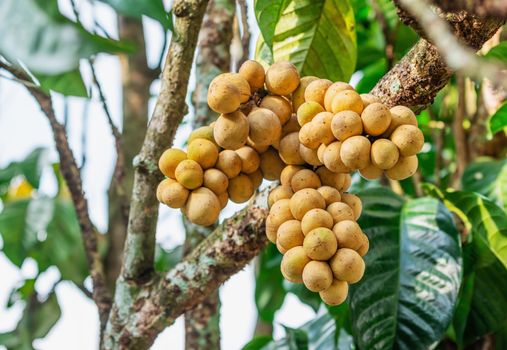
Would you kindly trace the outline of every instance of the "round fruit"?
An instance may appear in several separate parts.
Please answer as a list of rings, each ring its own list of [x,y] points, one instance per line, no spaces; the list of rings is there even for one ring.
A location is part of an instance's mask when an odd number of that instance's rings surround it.
[[[269,241],[275,244],[276,244],[276,238],[277,232],[279,225],[274,224],[274,220],[272,215],[268,215],[266,219],[265,225],[266,235]]]
[[[326,168],[335,173],[347,173],[351,171],[343,162],[340,156],[340,152],[342,144],[339,140],[328,145],[325,149],[323,154],[323,158],[324,164]]]
[[[293,64],[283,61],[278,62],[270,66],[266,73],[265,80],[266,86],[269,91],[274,94],[283,96],[288,95],[294,91],[295,91],[299,84],[300,80],[299,74],[296,68]]]
[[[362,243],[360,247],[357,251],[360,256],[363,257],[366,255],[369,250],[369,241],[367,236],[365,235],[367,234],[363,234],[361,237],[361,239]]]
[[[256,144],[262,146],[267,146],[276,142],[281,137],[281,125],[277,115],[270,110],[265,108],[257,108],[248,115],[249,129],[249,138]]]
[[[321,143],[328,144],[336,140],[335,139],[331,129],[331,125],[332,121],[334,115],[329,112],[322,112],[318,113],[312,121],[312,124],[316,125],[315,130],[316,136]],[[316,146],[312,148],[317,148]]]
[[[291,187],[294,192],[307,188],[311,188],[316,189],[321,186],[321,182],[317,174],[311,170],[307,169],[302,169],[293,175],[291,179]]]
[[[268,95],[261,100],[259,107],[268,109],[272,111],[279,118],[281,125],[284,125],[290,118],[292,114],[292,106],[290,102],[285,98],[281,96],[274,96]]]
[[[305,238],[301,230],[301,226],[300,221],[296,220],[289,220],[280,225],[277,231],[277,245],[281,246],[284,250],[288,250],[294,247],[303,245],[304,238]]]
[[[418,159],[416,155],[406,157],[400,156],[397,164],[392,168],[386,171],[386,175],[392,180],[402,180],[414,175],[417,170],[418,166]]]
[[[173,148],[170,148],[163,152],[159,160],[158,164],[161,171],[164,175],[171,178],[175,179],[175,170],[179,163],[188,158],[185,152],[181,150]]]
[[[366,137],[362,136],[353,136],[342,142],[340,153],[340,157],[342,161],[346,166],[352,170],[355,170],[364,168],[370,164],[370,150],[371,146],[370,142]]]
[[[405,157],[412,156],[418,154],[421,150],[424,144],[424,135],[418,127],[411,125],[402,125],[397,128],[393,132],[390,137],[391,141],[399,148],[400,155]]]
[[[251,95],[251,91],[250,86],[248,82],[243,76],[238,73],[225,73],[220,75],[220,79],[222,79],[231,83],[235,86],[237,87],[240,92],[240,99],[241,103],[245,103],[246,102],[250,99]]]
[[[287,135],[281,139],[280,144],[279,150],[279,154],[281,158],[286,164],[293,165],[298,165],[305,164],[305,162],[301,156],[299,149],[299,136],[297,132],[295,132]]]
[[[305,101],[308,102],[313,101],[319,103],[324,108],[324,101],[326,93],[329,87],[333,84],[330,80],[324,79],[317,79],[319,80],[312,81],[307,87],[305,91]]]
[[[260,164],[260,158],[257,152],[252,148],[248,146],[244,146],[236,150],[236,152],[241,160],[242,165],[240,171],[246,174],[250,174],[254,172],[259,168]]]
[[[296,283],[302,283],[303,281],[302,277],[303,271],[305,267],[311,260],[307,257],[303,247],[299,246],[290,249],[284,254],[282,259],[281,266],[281,272],[285,279],[291,282]]]
[[[259,169],[254,172],[248,175],[250,178],[255,189],[259,188],[262,183],[263,179],[262,171]]]
[[[319,228],[324,228],[331,229],[333,226],[333,218],[325,209],[312,209],[307,212],[303,217],[301,221],[301,228],[304,235],[306,235],[313,230]]]
[[[232,113],[220,115],[215,124],[214,129],[214,139],[221,148],[234,150],[240,148],[246,143],[249,132],[249,125],[248,120],[242,112],[237,111]]]
[[[363,131],[363,124],[360,115],[355,112],[351,111],[343,111],[335,114],[332,120],[331,127],[332,132],[336,139],[343,141],[352,136],[361,135]]]
[[[185,213],[188,219],[194,224],[204,226],[209,226],[216,222],[220,213],[221,205],[217,196],[210,190],[204,187],[201,187],[191,192],[185,206]]]
[[[224,192],[218,195],[217,196],[219,200],[221,209],[224,209],[228,203],[229,198],[228,195],[227,191]]]
[[[290,208],[290,199],[281,199],[273,204],[270,210],[271,222],[276,229],[275,232],[276,232],[281,224],[289,220],[294,219],[292,212]]]
[[[170,207],[175,209],[182,208],[185,204],[187,200],[189,194],[189,190],[187,189],[179,183],[175,181],[173,181],[162,189],[160,192],[160,201]]]
[[[399,158],[399,151],[397,147],[394,143],[387,139],[378,139],[372,144],[371,149],[371,163],[375,166],[380,169],[385,170],[392,168],[397,162]]]
[[[177,181],[181,184],[188,189],[195,189],[201,186],[203,182],[203,171],[200,165],[196,162],[192,160],[187,159],[180,162],[175,170],[175,176]]]
[[[319,126],[314,123],[310,122],[302,126],[299,132],[299,142],[308,148],[312,149],[316,149],[320,146],[321,142],[319,132]]]
[[[196,161],[203,169],[207,169],[212,167],[216,164],[218,157],[218,149],[214,143],[208,140],[204,139],[196,139],[190,143],[188,147],[187,154],[188,159]]]
[[[342,192],[346,192],[350,187],[352,182],[352,178],[350,174],[341,174],[343,177],[343,185],[339,188],[337,188],[338,190]]]
[[[324,163],[324,153],[327,146],[325,144],[321,144],[318,148],[317,151],[317,156],[320,162],[323,163]]]
[[[250,147],[254,149],[259,155],[265,152],[269,149],[270,146],[268,145],[260,145],[256,144],[249,138],[247,138],[247,140],[246,144]]]
[[[303,166],[295,165],[288,165],[283,168],[283,169],[280,175],[280,181],[282,185],[289,186],[290,188],[292,177],[299,171],[305,169]]]
[[[312,81],[320,79],[314,76],[305,76],[300,79],[300,83],[296,90],[292,93],[292,99],[293,111],[297,111],[300,106],[301,105],[305,102],[304,95],[305,91],[307,87]]]
[[[268,198],[268,206],[270,207],[276,202],[282,199],[290,199],[292,196],[294,192],[292,190],[290,186],[289,186],[282,185],[275,188],[271,191],[270,192]]]
[[[162,180],[157,187],[156,193],[156,197],[159,202],[162,202],[162,195],[164,190],[171,184],[176,182],[176,181],[170,178],[166,178]]]
[[[364,274],[365,268],[365,264],[363,260],[359,254],[355,251],[351,249],[347,248],[340,248],[336,253],[330,261],[330,265],[334,276],[337,280],[345,281],[351,284],[358,282]]]
[[[313,166],[318,166],[322,165],[322,163],[319,159],[318,157],[317,150],[314,150],[307,147],[302,144],[299,144],[299,153],[304,161],[309,164]]]
[[[329,186],[323,186],[317,189],[320,194],[324,197],[326,203],[326,207],[335,202],[340,202],[342,197],[340,193],[336,188]]]
[[[282,133],[281,137],[283,137],[290,133],[294,132],[298,132],[300,129],[301,128],[298,122],[297,117],[294,113],[290,118],[288,122],[282,127]]]
[[[218,158],[216,165],[216,168],[223,172],[226,176],[230,179],[237,176],[241,172],[242,164],[241,159],[237,153],[231,150],[224,150],[219,153]]]
[[[275,243],[276,247],[281,254],[285,254],[287,251],[283,246],[282,247],[277,239]]]
[[[218,113],[231,113],[235,111],[240,107],[241,101],[241,94],[239,88],[232,83],[223,79],[219,75],[213,79],[209,86],[207,100],[209,107],[213,110]]]
[[[290,200],[290,210],[294,218],[301,220],[304,216],[309,210],[317,208],[324,209],[325,207],[325,201],[321,194],[315,189],[306,188],[298,191],[294,194]]]
[[[343,187],[344,182],[345,178],[344,175],[346,174],[334,173],[332,172],[324,166],[317,168],[316,172],[318,175],[323,185],[332,187],[338,189],[338,190]]]
[[[228,177],[221,171],[212,167],[211,169],[207,169],[204,173],[203,182],[203,186],[211,190],[218,195],[222,193],[227,191],[227,186],[228,188],[229,182]]]
[[[342,202],[334,202],[329,205],[326,210],[330,213],[333,218],[333,220],[335,224],[342,221],[347,220],[354,220],[354,213],[351,207],[346,204]]]
[[[302,126],[312,121],[313,119],[317,114],[325,111],[323,107],[317,102],[313,101],[309,101],[311,102],[305,102],[300,106],[299,107],[297,111],[297,119],[300,126]]]
[[[346,83],[342,82],[335,82],[328,88],[325,94],[324,103],[325,109],[328,111],[332,111],[332,102],[335,96],[340,92],[346,90],[353,90],[353,87]]]
[[[361,115],[361,118],[363,122],[363,127],[365,132],[370,135],[375,136],[381,135],[383,133],[387,130],[391,122],[391,113],[385,105],[381,103],[374,103],[366,107]]]
[[[254,193],[255,189],[251,180],[246,174],[241,174],[229,180],[228,193],[229,199],[236,203],[243,203],[250,199]]]
[[[214,132],[213,127],[209,126],[203,126],[199,128],[198,128],[191,132],[187,141],[189,145],[193,141],[197,139],[205,139],[210,141],[216,145],[218,146],[214,138]]]
[[[256,61],[252,60],[246,60],[241,66],[238,73],[247,80],[250,86],[252,92],[258,90],[264,86],[265,74],[264,68],[261,64]]]
[[[327,304],[331,306],[341,305],[346,300],[348,293],[348,284],[347,282],[334,279],[330,287],[318,293],[322,300]]]
[[[402,125],[412,125],[417,127],[418,125],[417,119],[413,111],[407,107],[403,106],[396,106],[390,109],[392,117],[391,123],[388,128],[384,135],[387,137],[391,135],[394,130],[398,127]]]
[[[360,175],[364,178],[370,180],[374,180],[379,178],[382,176],[383,172],[382,170],[376,167],[372,164],[371,163],[366,167],[364,168],[359,170]]]
[[[303,270],[302,277],[303,282],[308,290],[315,292],[319,292],[328,288],[331,286],[333,280],[333,276],[331,268],[327,262],[319,261],[311,261],[306,264]]]
[[[341,196],[341,201],[348,205],[350,207],[351,207],[354,213],[354,220],[358,220],[361,214],[362,210],[362,203],[359,197],[353,194],[347,193],[343,193]]]
[[[264,178],[271,181],[278,180],[282,171],[285,166],[285,164],[279,156],[278,152],[274,149],[270,147],[268,150],[260,155],[260,167]]]
[[[363,243],[362,237],[363,233],[361,229],[358,224],[354,221],[350,220],[344,220],[334,224],[333,231],[337,239],[339,249],[340,248],[349,248],[355,250],[359,249]]]
[[[374,95],[370,94],[362,94],[360,95],[363,103],[364,108],[365,108],[371,104],[376,103],[380,103],[381,101],[379,98]]]
[[[332,101],[332,105],[331,109],[333,113],[337,113],[342,111],[349,110],[353,111],[359,114],[363,111],[363,104],[361,98],[359,94],[353,90],[344,90],[337,93]]]

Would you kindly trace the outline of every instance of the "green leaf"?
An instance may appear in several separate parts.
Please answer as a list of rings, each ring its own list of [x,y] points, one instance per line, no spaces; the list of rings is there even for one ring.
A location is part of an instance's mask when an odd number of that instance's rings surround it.
[[[278,311],[283,304],[286,293],[283,287],[283,277],[280,271],[280,265],[282,256],[274,245],[270,244],[264,249],[259,258],[258,271],[256,280],[255,295],[255,300],[258,313],[260,318],[264,321],[269,322],[273,322],[276,311]]]
[[[47,164],[47,150],[43,148],[36,148],[23,160],[10,163],[7,167],[0,169],[0,194],[2,194],[15,176],[22,175],[29,182],[31,186],[37,189],[39,186],[41,174],[43,169]]]
[[[484,56],[488,59],[494,59],[504,62],[502,63],[507,63],[507,41],[502,41],[504,42],[501,42],[496,46],[489,50],[488,53]]]
[[[493,135],[503,130],[507,125],[507,102],[506,102],[490,117],[489,122],[489,129],[492,135]]]
[[[183,256],[183,247],[184,246],[180,245],[170,250],[164,249],[161,245],[157,244],[155,250],[155,270],[159,272],[166,272],[173,268],[176,264],[180,262]]]
[[[339,80],[348,81],[355,69],[357,53],[354,13],[348,0],[318,0],[270,1],[258,0],[255,4],[255,10],[262,35],[267,45],[273,52],[274,61],[290,61],[296,66],[302,75],[313,75],[326,78],[335,81]]]
[[[441,338],[451,321],[458,293],[461,277],[461,252],[458,233],[455,227],[451,213],[437,200],[425,197],[405,202],[391,191],[383,188],[364,190],[359,195],[363,202],[363,213],[359,223],[370,240],[370,251],[365,257],[366,271],[363,279],[357,284],[351,286],[350,297],[351,317],[356,341],[361,349],[426,349]]]
[[[463,174],[462,179],[462,187],[464,191],[475,192],[480,194],[495,202],[499,206],[507,210],[507,160],[479,160],[468,165]]]
[[[264,348],[269,345],[269,343],[273,341],[272,337],[270,336],[260,336],[253,339],[245,345],[242,349],[243,350],[259,350]]]
[[[173,30],[172,23],[172,15],[166,11],[162,0],[98,0],[108,4],[120,14],[131,17],[140,19],[143,14],[160,22],[165,29]]]
[[[273,63],[273,58],[272,53],[270,49],[265,42],[262,36],[259,36],[256,44],[255,59],[261,63],[266,70],[270,65],[274,64]]]
[[[75,69],[70,71],[59,74],[53,75],[49,75],[34,73],[35,76],[39,82],[41,89],[47,93],[51,91],[60,93],[66,96],[89,97],[87,89],[84,83],[79,69]]]

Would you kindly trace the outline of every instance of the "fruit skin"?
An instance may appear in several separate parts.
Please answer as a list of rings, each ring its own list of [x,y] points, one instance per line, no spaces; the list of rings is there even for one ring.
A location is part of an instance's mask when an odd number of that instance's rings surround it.
[[[219,200],[220,204],[220,206],[221,210],[225,208],[227,206],[229,198],[228,195],[228,194],[226,191],[218,195],[217,196]]]
[[[280,157],[286,164],[291,165],[301,165],[306,163],[301,156],[299,149],[299,136],[297,132],[295,132],[287,135],[281,139],[279,149],[279,153]]]
[[[192,160],[188,159],[180,162],[176,168],[175,173],[176,180],[185,187],[190,190],[195,189],[201,186],[203,182],[203,171],[200,165],[196,162]]]
[[[333,280],[333,276],[331,268],[327,262],[319,261],[311,261],[307,263],[303,270],[302,277],[303,282],[308,290],[315,292],[319,292],[328,288],[331,286]]]
[[[285,279],[291,282],[296,283],[302,283],[303,281],[302,277],[303,271],[305,267],[311,260],[307,257],[303,247],[302,246],[298,246],[288,250],[284,255],[282,259],[281,266],[281,272]]]
[[[222,75],[219,75],[213,79],[209,86],[207,100],[209,107],[214,111],[218,113],[231,113],[235,111],[240,107],[241,101],[241,94],[239,88],[235,86],[232,82],[227,81],[220,76]]]
[[[362,94],[360,95],[363,103],[364,108],[368,107],[370,104],[375,103],[380,103],[381,101],[379,98],[374,95],[370,94]]]
[[[387,139],[378,139],[372,144],[371,149],[371,163],[375,166],[380,169],[385,170],[392,168],[397,162],[399,158],[399,151],[397,147],[394,143]]]
[[[297,111],[300,106],[305,102],[304,95],[305,91],[307,87],[312,81],[320,79],[318,77],[312,76],[305,76],[300,79],[300,83],[296,90],[292,93],[292,99],[293,111]]]
[[[242,164],[241,159],[235,151],[229,150],[224,150],[219,153],[217,161],[215,167],[221,171],[230,179],[235,177],[241,172]]]
[[[271,110],[264,108],[257,108],[248,115],[249,131],[249,138],[256,144],[260,146],[269,146],[276,142],[281,137],[281,124],[276,114],[274,114]]]
[[[258,189],[262,183],[263,179],[262,171],[259,169],[254,172],[248,175],[250,178],[255,189]]]
[[[347,248],[340,248],[335,254],[330,261],[330,264],[334,277],[339,280],[348,282],[348,283],[352,284],[357,282],[363,277],[365,269],[365,264],[363,260],[359,254],[355,251],[351,249]]]
[[[260,155],[260,167],[264,178],[271,181],[278,180],[280,177],[282,171],[285,166],[285,164],[279,156],[278,152],[274,149],[271,146],[268,150]]]
[[[382,170],[376,167],[372,164],[370,163],[368,166],[362,169],[359,169],[359,172],[362,177],[369,180],[374,180],[379,178],[382,176],[383,172]]]
[[[346,204],[342,202],[336,202],[329,205],[326,210],[330,213],[333,218],[333,220],[335,224],[341,221],[346,220],[354,220],[354,213],[351,207]]]
[[[158,184],[156,192],[156,197],[158,201],[162,203],[162,194],[165,189],[171,184],[176,182],[176,181],[170,178],[165,178]]]
[[[209,126],[203,126],[201,127],[196,129],[191,132],[187,141],[189,145],[190,144],[196,139],[205,139],[210,141],[216,145],[218,146],[214,138],[214,132],[213,127]]]
[[[342,144],[339,140],[328,145],[325,149],[323,153],[323,161],[326,168],[335,173],[349,173],[350,170],[343,162],[340,155],[340,151],[342,146]]]
[[[409,125],[418,126],[418,122],[416,117],[413,111],[407,107],[403,106],[396,106],[390,109],[392,117],[391,123],[390,123],[389,127],[383,135],[385,137],[389,137],[395,129],[401,125]]]
[[[282,134],[281,136],[283,137],[293,132],[298,132],[301,128],[298,122],[297,118],[295,114],[294,113],[284,126],[283,124],[282,130]]]
[[[237,87],[240,92],[240,102],[243,103],[247,102],[251,96],[251,91],[250,86],[247,80],[241,75],[237,73],[224,73],[219,75],[220,79],[221,79],[230,83]]]
[[[354,213],[354,220],[358,220],[361,214],[362,210],[362,203],[359,197],[353,194],[347,193],[343,193],[341,196],[341,201],[348,205],[350,207],[351,207]]]
[[[283,96],[288,95],[294,91],[295,91],[298,86],[300,81],[300,77],[298,72],[295,66],[289,62],[283,61],[279,61],[270,66],[266,72],[265,81],[266,86],[269,91],[274,94]]]
[[[324,209],[325,207],[325,201],[321,194],[317,190],[308,188],[297,191],[290,200],[290,209],[292,216],[298,220],[302,220],[304,216],[309,210],[317,208]]]
[[[313,260],[317,260],[324,261],[329,259],[336,253],[337,247],[337,240],[335,234],[328,228],[323,227],[319,227],[314,229],[307,234],[304,239],[303,246],[308,257],[309,257]]]
[[[290,188],[292,177],[299,171],[305,169],[303,166],[297,165],[288,165],[283,168],[283,169],[280,175],[280,181],[282,185],[289,186]]]
[[[259,168],[260,164],[260,158],[258,153],[252,148],[248,146],[244,146],[236,150],[236,152],[240,158],[242,163],[241,172],[246,174],[250,174],[254,172]]]
[[[320,166],[324,164],[319,160],[317,152],[317,150],[314,150],[307,147],[302,144],[299,144],[299,153],[304,161],[309,164],[313,166]]]
[[[349,288],[347,282],[334,279],[330,287],[318,293],[326,305],[335,306],[342,304],[346,300],[348,293]]]
[[[366,255],[369,250],[369,241],[367,236],[365,235],[367,234],[363,234],[361,237],[361,239],[362,243],[360,247],[357,251],[360,256],[363,257]]]
[[[292,114],[292,106],[290,102],[284,97],[280,96],[274,96],[268,95],[263,98],[259,106],[261,108],[265,108],[271,110],[279,119],[281,125],[284,125],[290,118]]]
[[[346,90],[354,90],[353,87],[346,83],[342,82],[335,82],[327,89],[324,100],[324,106],[327,111],[332,111],[332,102],[335,96],[340,92]]]
[[[331,215],[324,209],[316,208],[317,209],[312,209],[307,212],[303,217],[301,221],[301,229],[304,235],[306,235],[315,229],[320,228],[324,228],[331,229],[333,226],[333,219]]]
[[[317,79],[319,80],[312,81],[307,87],[305,91],[305,102],[309,102],[313,101],[319,103],[324,108],[324,103],[326,92],[331,85],[333,84],[330,80],[326,79]]]
[[[339,202],[343,199],[340,198],[342,197],[340,193],[336,188],[329,186],[322,186],[316,190],[324,197],[326,203],[326,207],[335,202]]]
[[[316,149],[320,146],[321,142],[318,132],[319,126],[316,124],[311,122],[302,126],[299,132],[299,140],[301,144],[308,148],[312,149]]]
[[[294,247],[303,245],[304,237],[301,228],[300,221],[296,220],[289,220],[280,225],[277,231],[277,241],[276,239],[277,246],[281,247],[286,251]]]
[[[343,90],[335,95],[332,101],[332,105],[331,109],[333,113],[337,113],[342,111],[349,110],[353,111],[359,114],[363,111],[363,105],[362,100],[359,94],[352,90]]]
[[[294,174],[291,179],[291,187],[294,192],[307,188],[311,188],[316,189],[320,187],[321,183],[320,179],[316,173],[311,170],[307,169],[302,169]]]
[[[397,128],[393,132],[390,137],[391,141],[399,148],[400,155],[405,157],[412,156],[418,154],[421,150],[424,144],[424,135],[418,127],[411,125],[402,125]]]
[[[268,145],[260,145],[256,144],[249,138],[247,138],[247,140],[246,144],[250,147],[254,149],[259,155],[265,152],[269,149],[270,146]]]
[[[216,164],[218,157],[218,149],[214,143],[208,140],[204,139],[195,139],[189,144],[187,152],[187,158],[196,161],[204,170],[212,167]]]
[[[185,215],[192,223],[203,226],[209,226],[216,222],[220,213],[221,205],[217,196],[210,190],[204,187],[201,187],[191,192],[184,208]]]
[[[374,136],[378,136],[384,133],[388,129],[392,119],[391,113],[385,105],[381,103],[373,103],[366,107],[361,115],[363,123],[364,132],[370,135]]]
[[[226,192],[229,184],[229,180],[227,176],[221,171],[215,168],[211,168],[204,171],[203,182],[203,186],[213,191],[217,195]]]
[[[318,148],[317,151],[317,156],[320,162],[323,163],[324,163],[324,153],[327,146],[325,144],[321,144]]]
[[[281,199],[273,204],[270,210],[269,216],[271,216],[271,223],[275,226],[277,231],[280,225],[289,220],[294,219],[292,212],[290,208],[290,199]]]
[[[345,174],[335,173],[331,172],[330,170],[323,166],[317,169],[316,172],[320,178],[321,182],[324,186],[328,186],[338,189],[336,190],[340,190],[343,188],[345,179]]]
[[[171,178],[175,179],[175,170],[180,162],[187,159],[187,154],[183,151],[175,148],[171,148],[164,151],[159,160],[159,168],[164,175]]]
[[[344,220],[334,224],[333,231],[337,240],[338,246],[340,248],[349,248],[355,250],[359,249],[363,243],[362,237],[363,233],[361,229],[358,224],[354,221],[350,220]]]
[[[236,203],[243,203],[247,201],[247,200],[251,198],[255,190],[253,184],[251,180],[246,174],[241,174],[229,180],[228,193],[230,200]]]
[[[235,150],[245,145],[246,144],[249,132],[249,125],[247,117],[241,111],[237,111],[232,113],[220,115],[216,121],[214,127],[214,139],[219,146],[225,149]]]
[[[176,181],[172,180],[170,183],[162,181],[158,186],[162,188],[157,190],[157,196],[160,202],[172,208],[178,209],[183,207],[187,200],[189,194],[189,190]]]
[[[338,189],[342,192],[346,192],[350,187],[352,182],[352,178],[350,174],[342,174],[343,178],[343,185]]]
[[[265,76],[265,72],[263,66],[255,60],[248,60],[243,63],[239,69],[239,75],[246,79],[250,86],[252,92],[258,90],[264,86]]]
[[[335,114],[332,120],[331,127],[332,132],[335,138],[339,140],[339,141],[343,141],[352,136],[361,135],[363,131],[363,123],[360,115],[353,111],[342,111]]]
[[[392,180],[402,180],[414,175],[417,170],[418,166],[418,159],[416,155],[407,157],[400,156],[397,164],[392,168],[386,171],[386,175]]]
[[[290,199],[294,193],[291,187],[286,185],[282,185],[275,188],[269,193],[268,200],[268,206],[270,207],[276,202],[282,199]]]
[[[344,141],[341,146],[340,153],[340,157],[342,161],[346,166],[352,170],[355,170],[364,168],[370,164],[370,154],[371,144],[369,140],[363,136],[352,136]]]
[[[266,237],[267,237],[270,242],[276,244],[277,232],[279,225],[275,225],[273,221],[274,221],[274,217],[270,215],[268,215],[266,219],[265,228]]]
[[[313,119],[317,114],[325,111],[323,107],[317,102],[313,101],[308,101],[310,102],[305,102],[301,105],[299,107],[297,110],[297,119],[300,126],[302,126],[312,121]]]
[[[316,115],[312,121],[312,124],[316,125],[315,132],[316,130],[316,136],[320,142],[327,145],[336,140],[335,139],[331,129],[331,125],[332,121],[334,115],[329,112],[321,112]],[[317,148],[316,146],[312,148]]]

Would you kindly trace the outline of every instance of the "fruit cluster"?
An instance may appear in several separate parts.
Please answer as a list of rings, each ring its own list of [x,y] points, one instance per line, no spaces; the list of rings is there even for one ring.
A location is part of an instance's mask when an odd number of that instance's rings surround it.
[[[173,208],[180,208],[190,221],[199,225],[208,226],[214,223],[229,200],[241,204],[249,199],[264,179],[280,181],[281,185],[271,191],[268,198],[270,211],[266,221],[266,233],[269,240],[275,244],[283,256],[281,270],[286,279],[295,283],[304,283],[309,290],[320,293],[322,301],[335,306],[347,298],[349,284],[356,283],[362,278],[365,267],[363,257],[369,249],[368,239],[357,223],[362,207],[360,199],[347,191],[351,183],[351,172],[357,170],[367,179],[379,178],[383,172],[391,179],[398,180],[411,176],[418,167],[416,154],[421,150],[424,140],[413,111],[400,105],[389,109],[374,96],[367,94],[360,95],[348,84],[309,76],[301,78],[295,66],[287,62],[277,62],[266,70],[256,61],[247,61],[240,68],[238,73],[219,74],[211,83],[208,92],[208,106],[221,115],[215,122],[195,130],[189,137],[187,152],[172,148],[165,151],[159,161],[159,167],[166,178],[158,185],[157,196],[159,201]]]

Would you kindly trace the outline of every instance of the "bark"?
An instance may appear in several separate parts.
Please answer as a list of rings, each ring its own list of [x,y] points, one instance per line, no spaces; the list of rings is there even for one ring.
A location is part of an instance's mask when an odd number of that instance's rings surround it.
[[[208,5],[201,29],[196,64],[196,87],[193,94],[193,102],[195,111],[192,125],[193,129],[210,124],[219,116],[210,109],[207,103],[207,92],[212,79],[220,73],[229,72],[231,63],[230,48],[232,37],[232,26],[235,9],[235,0],[211,0]],[[200,304],[185,313],[185,347],[190,350],[205,349],[220,349],[220,303],[218,289]],[[186,232],[185,255],[189,253],[205,238],[212,232],[213,228],[205,228],[195,225],[184,219],[184,224]]]
[[[478,1],[462,0],[435,0],[435,3],[445,11],[466,11],[470,13],[475,14],[482,17],[490,17],[505,18],[507,15],[507,2],[504,0],[482,0]]]

